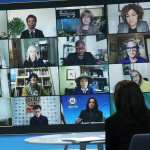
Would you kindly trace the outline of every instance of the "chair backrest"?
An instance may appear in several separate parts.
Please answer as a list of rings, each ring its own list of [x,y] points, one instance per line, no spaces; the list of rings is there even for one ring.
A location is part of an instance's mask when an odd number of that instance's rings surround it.
[[[129,150],[150,150],[150,133],[148,134],[137,134],[133,136],[129,146]]]

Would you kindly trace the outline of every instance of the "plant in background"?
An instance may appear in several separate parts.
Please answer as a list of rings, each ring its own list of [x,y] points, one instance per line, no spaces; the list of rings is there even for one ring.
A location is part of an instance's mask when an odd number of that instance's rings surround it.
[[[8,30],[9,36],[14,37],[15,39],[16,36],[21,34],[21,33],[25,28],[25,24],[20,18],[16,17],[14,18],[10,21],[8,23]]]

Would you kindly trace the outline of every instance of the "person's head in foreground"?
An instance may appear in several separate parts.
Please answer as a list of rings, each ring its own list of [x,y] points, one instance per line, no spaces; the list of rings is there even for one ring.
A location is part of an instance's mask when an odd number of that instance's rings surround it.
[[[125,114],[128,116],[137,117],[137,114],[142,113],[144,113],[145,110],[147,110],[146,107],[144,100],[144,97],[142,92],[138,84],[132,81],[127,80],[123,80],[123,81],[118,82],[115,87],[114,98],[115,101],[116,111],[120,113]]]

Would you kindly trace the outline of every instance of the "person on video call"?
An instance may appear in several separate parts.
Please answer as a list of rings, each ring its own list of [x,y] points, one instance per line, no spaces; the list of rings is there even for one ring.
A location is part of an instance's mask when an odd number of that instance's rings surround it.
[[[76,78],[75,83],[76,81],[76,86],[73,94],[96,94],[96,91],[91,87],[90,86],[91,82],[92,84],[92,78],[86,75],[81,75],[80,77]]]
[[[145,80],[142,76],[140,72],[136,70],[131,70],[130,72],[131,80],[138,84],[139,85],[142,92],[150,92],[150,81]]]
[[[46,92],[42,87],[42,86],[38,84],[38,75],[35,73],[31,73],[28,80],[29,80],[29,83],[23,88],[22,92],[22,96],[46,96],[51,94],[50,92],[49,94],[47,93]]]
[[[138,85],[134,82],[132,81],[125,80],[118,82],[115,87],[114,98],[114,99],[116,110],[116,111],[113,115],[106,119],[105,123],[106,141],[106,150],[128,150],[129,145],[132,137],[136,134],[145,133],[149,133],[150,131],[150,112],[145,103],[143,94],[140,89]]]
[[[27,53],[27,57],[24,63],[24,67],[26,68],[35,67],[47,67],[45,63],[44,64],[43,60],[38,57],[38,52],[36,47],[32,45],[31,44],[28,48]]]
[[[149,61],[147,59],[140,56],[139,47],[137,43],[134,39],[131,39],[127,41],[126,46],[126,51],[127,55],[126,58],[122,59],[119,63],[123,64],[136,63],[144,63]]]
[[[33,126],[39,127],[44,126],[48,126],[48,121],[47,117],[42,115],[41,110],[42,109],[40,105],[34,105],[33,107],[33,111],[34,115],[35,116],[31,117],[30,121],[30,125]]]
[[[118,28],[118,33],[127,33],[144,32],[149,32],[149,27],[147,23],[147,22],[142,20],[144,12],[142,7],[140,5],[136,4],[129,4],[127,5],[122,8],[121,15],[123,22],[119,23]]]
[[[98,105],[97,101],[94,97],[90,97],[87,102],[86,107],[86,109],[81,111],[79,116],[76,121],[76,124],[86,123],[97,122],[102,122],[103,120],[103,113],[98,109]]]
[[[43,38],[44,36],[43,32],[42,31],[35,28],[36,26],[37,20],[36,16],[32,15],[28,15],[26,19],[26,24],[27,22],[28,29],[22,32],[21,34],[21,38]]]
[[[65,66],[70,65],[96,65],[96,60],[93,55],[89,52],[86,51],[85,45],[84,41],[80,40],[76,41],[75,45],[76,51],[77,52],[68,54],[67,58],[65,58],[64,63],[63,65],[67,65]]]
[[[94,34],[98,34],[99,32],[98,28],[97,26],[93,24],[93,19],[94,19],[93,15],[91,11],[86,9],[87,10],[85,10],[81,13],[80,20],[80,24],[81,25],[77,26],[76,33],[78,35],[83,35]]]

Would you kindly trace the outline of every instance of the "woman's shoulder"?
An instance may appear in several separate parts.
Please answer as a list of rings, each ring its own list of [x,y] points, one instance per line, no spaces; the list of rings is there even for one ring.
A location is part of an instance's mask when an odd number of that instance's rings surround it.
[[[140,20],[138,23],[137,27],[137,31],[140,32],[149,32],[149,27],[147,21]]]
[[[124,22],[120,22],[118,25],[118,33],[128,33],[128,25],[125,23]]]
[[[138,20],[138,25],[148,25],[147,21],[140,20],[139,22]]]

